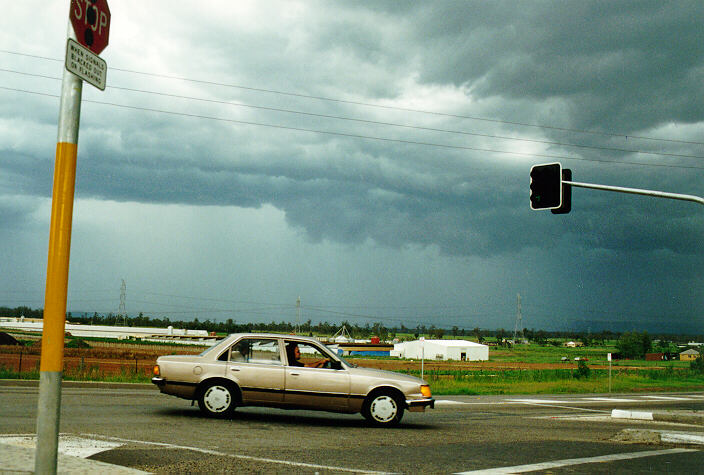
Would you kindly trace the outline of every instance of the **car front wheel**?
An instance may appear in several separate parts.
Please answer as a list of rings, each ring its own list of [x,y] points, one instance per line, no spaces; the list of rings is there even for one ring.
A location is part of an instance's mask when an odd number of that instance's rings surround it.
[[[230,386],[220,382],[216,382],[210,384],[203,389],[198,400],[198,404],[201,411],[205,414],[211,417],[225,417],[231,414],[234,410],[236,406],[235,398],[235,394]]]
[[[404,409],[400,400],[389,392],[383,392],[370,395],[367,399],[362,410],[362,415],[373,424],[380,426],[393,426],[398,424],[402,418]]]

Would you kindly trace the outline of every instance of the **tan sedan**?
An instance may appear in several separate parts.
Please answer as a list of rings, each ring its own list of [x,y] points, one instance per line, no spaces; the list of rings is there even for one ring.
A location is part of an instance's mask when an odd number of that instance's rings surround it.
[[[398,424],[405,410],[423,412],[427,406],[435,407],[428,383],[418,378],[393,372],[357,367],[340,358],[324,345],[312,338],[271,334],[232,334],[197,356],[170,355],[158,357],[152,381],[163,393],[197,401],[202,412],[210,416],[228,416],[238,406],[252,405],[299,409],[308,409],[347,413],[360,413],[373,424],[385,426]]]

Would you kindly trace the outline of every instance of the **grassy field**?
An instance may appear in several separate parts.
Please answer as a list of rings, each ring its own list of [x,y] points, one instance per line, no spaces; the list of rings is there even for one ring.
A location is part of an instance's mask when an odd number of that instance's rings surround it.
[[[435,395],[539,394],[572,393],[600,393],[615,392],[662,391],[704,391],[704,372],[690,369],[690,363],[685,361],[656,361],[630,360],[612,361],[611,379],[606,354],[615,352],[615,346],[604,346],[581,348],[566,348],[550,346],[527,345],[511,348],[491,347],[489,362],[442,362],[426,360],[423,376],[430,384]],[[98,364],[90,363],[67,369],[64,373],[65,380],[149,383],[151,375],[147,367],[159,356],[154,346],[147,345],[137,350],[127,346],[122,350],[115,348],[94,348],[86,350],[66,349],[68,355],[89,357],[92,353],[95,358],[123,358],[130,361],[121,370],[109,372],[103,371]],[[401,361],[391,357],[364,358],[350,357],[351,361],[361,365],[389,369],[416,376],[421,374],[419,361]],[[11,367],[0,365],[0,379],[39,379],[38,369],[28,367],[20,373]],[[193,348],[172,349],[166,348],[164,352],[173,353],[199,351]],[[579,366],[574,358],[588,359]],[[31,347],[24,347],[25,354],[29,354]],[[137,358],[144,364],[137,369]]]
[[[686,369],[673,369],[644,370],[626,369],[612,370],[610,385],[608,370],[589,370],[588,376],[578,377],[579,369],[544,370],[470,371],[435,371],[425,372],[423,376],[430,384],[434,394],[459,395],[524,394],[591,393],[602,393],[615,392],[664,391],[695,391],[704,390],[704,374],[699,374]],[[416,370],[407,373],[417,376],[421,376]]]

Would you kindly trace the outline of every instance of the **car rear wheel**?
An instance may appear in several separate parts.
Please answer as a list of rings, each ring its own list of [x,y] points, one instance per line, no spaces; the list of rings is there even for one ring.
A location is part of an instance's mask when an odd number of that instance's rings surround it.
[[[369,421],[375,425],[382,426],[393,426],[398,424],[403,416],[404,408],[399,398],[390,392],[379,392],[368,396],[362,409],[362,415]]]
[[[209,384],[202,390],[198,399],[198,404],[201,411],[205,414],[211,417],[225,417],[232,414],[236,406],[235,392],[230,385],[220,382],[215,382]]]

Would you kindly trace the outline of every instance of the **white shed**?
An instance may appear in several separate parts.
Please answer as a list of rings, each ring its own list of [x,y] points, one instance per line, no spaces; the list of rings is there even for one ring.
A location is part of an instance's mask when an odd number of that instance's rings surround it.
[[[423,355],[424,359],[435,360],[481,361],[489,360],[489,350],[488,346],[465,340],[426,340],[424,341],[417,340],[413,341],[394,344],[394,349],[390,355],[402,358],[407,358],[420,359]]]

